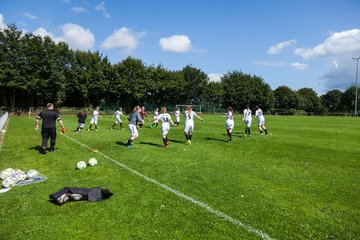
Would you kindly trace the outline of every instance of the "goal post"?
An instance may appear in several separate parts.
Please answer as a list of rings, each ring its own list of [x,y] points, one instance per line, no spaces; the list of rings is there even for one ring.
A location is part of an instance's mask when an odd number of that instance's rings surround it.
[[[201,107],[201,105],[182,105],[178,104],[180,105],[176,105],[176,109],[179,108],[181,112],[184,112],[188,106],[191,106],[194,112],[201,114],[202,114]]]

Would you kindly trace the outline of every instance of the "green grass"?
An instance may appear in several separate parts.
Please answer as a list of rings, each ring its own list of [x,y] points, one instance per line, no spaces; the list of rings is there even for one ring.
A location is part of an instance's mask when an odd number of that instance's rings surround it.
[[[128,131],[108,130],[114,119],[107,115],[99,120],[99,131],[77,133],[70,131],[76,129],[76,117],[62,117],[68,130],[66,135],[147,176],[174,189],[265,233],[275,239],[360,239],[360,155],[358,118],[336,117],[283,117],[267,116],[266,122],[272,135],[259,137],[255,121],[252,125],[252,137],[242,138],[244,126],[239,115],[235,118],[234,142],[226,142],[224,117],[219,115],[205,115],[203,123],[195,120],[195,132],[191,145],[185,145],[182,123],[179,127],[172,127],[168,136],[171,142],[168,150],[163,148],[160,129],[145,128],[139,130],[140,135],[131,149],[125,147],[122,142],[129,137]],[[41,156],[37,150],[41,140],[40,133],[34,131],[34,120],[23,117],[11,117],[3,145],[0,151],[0,170],[10,167],[25,170],[36,169],[49,178],[45,182],[13,188],[10,192],[0,194],[0,239],[119,239],[261,239],[257,235],[223,219],[188,201],[118,166],[99,153],[94,153],[58,133],[56,152]],[[96,203],[84,201],[67,203],[59,207],[48,201],[48,195],[66,186],[75,187],[100,187],[110,189],[114,194],[110,199]],[[79,160],[87,161],[90,157],[96,157],[99,165],[79,171],[74,169]]]

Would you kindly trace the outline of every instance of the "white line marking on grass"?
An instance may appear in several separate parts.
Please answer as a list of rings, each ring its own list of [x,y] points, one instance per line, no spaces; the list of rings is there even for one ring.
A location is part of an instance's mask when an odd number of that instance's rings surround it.
[[[136,175],[170,192],[181,198],[182,198],[204,209],[210,213],[214,214],[219,217],[233,224],[241,227],[247,230],[247,231],[255,234],[262,238],[262,239],[273,240],[270,236],[260,230],[255,228],[236,219],[228,215],[221,211],[212,208],[205,203],[198,200],[187,195],[164,184],[163,184],[156,180],[145,175],[110,157],[99,151],[97,154],[99,154],[105,158],[109,160],[115,164]],[[87,145],[80,142],[64,134],[60,134],[77,143],[87,149],[92,150],[92,148]]]

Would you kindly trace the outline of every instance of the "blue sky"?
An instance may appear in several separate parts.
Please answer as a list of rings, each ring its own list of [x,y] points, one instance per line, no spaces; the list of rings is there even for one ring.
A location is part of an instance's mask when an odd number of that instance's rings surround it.
[[[360,56],[360,0],[254,0],[250,1],[238,0],[108,0],[100,1],[86,0],[0,0],[0,27],[4,28],[8,23],[15,23],[19,29],[43,36],[48,35],[55,41],[66,41],[72,49],[98,51],[107,56],[113,64],[129,56],[141,59],[147,65],[161,65],[171,70],[179,70],[189,64],[206,72],[212,81],[217,81],[221,75],[231,71],[238,70],[246,73],[260,76],[274,89],[284,84],[295,90],[305,87],[310,87],[320,94],[333,89],[344,90],[355,83],[356,61],[351,58]]]

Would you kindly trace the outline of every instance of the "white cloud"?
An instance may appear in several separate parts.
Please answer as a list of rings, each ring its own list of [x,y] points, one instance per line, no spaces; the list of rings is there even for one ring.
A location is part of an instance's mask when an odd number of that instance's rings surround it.
[[[66,24],[61,26],[61,29],[63,34],[62,36],[72,49],[87,50],[91,49],[94,46],[95,42],[95,38],[91,31],[88,29],[83,28],[83,27],[76,24],[68,23]]]
[[[173,36],[165,38],[161,38],[159,42],[159,44],[161,47],[163,51],[167,51],[180,53],[187,52],[191,49],[191,41],[188,36],[184,35],[173,35]]]
[[[95,8],[96,11],[101,11],[106,18],[110,18],[111,17],[110,15],[106,10],[105,6],[105,2],[103,1],[99,3]]]
[[[210,73],[209,75],[208,73],[209,81],[212,82],[220,82],[223,75],[224,74],[216,73]]]
[[[121,49],[125,52],[129,53],[137,48],[139,43],[139,39],[144,35],[144,33],[140,33],[134,32],[132,30],[125,27],[122,27],[122,28],[115,30],[113,34],[107,37],[101,46],[104,49],[110,49],[117,48]]]
[[[280,67],[288,65],[286,62],[281,62],[275,61],[271,62],[265,61],[256,61],[255,64],[264,66],[273,67]]]
[[[23,15],[26,17],[32,20],[37,20],[38,18],[38,17],[31,14],[27,12]]]
[[[95,38],[91,31],[88,29],[86,29],[81,26],[75,24],[69,23],[65,24],[60,27],[61,34],[60,36],[56,36],[52,33],[41,27],[37,29],[33,32],[33,34],[38,35],[42,37],[49,36],[53,41],[57,43],[61,41],[63,41],[69,44],[70,48],[75,49],[84,50],[88,50],[92,49],[95,43]]]
[[[296,62],[294,62],[290,64],[295,70],[299,70],[303,71],[304,70],[308,70],[308,64]]]
[[[294,51],[295,54],[300,56],[306,59],[321,57],[328,56],[340,56],[346,54],[352,53],[360,50],[360,29],[353,29],[344,31],[332,33],[331,36],[326,39],[323,43],[319,44],[314,47],[310,48],[299,48]]]
[[[49,32],[44,28],[42,27],[40,27],[34,31],[33,34],[35,35],[39,35],[37,36],[43,37],[47,36],[54,40],[55,36],[50,32]]]
[[[6,29],[7,27],[6,23],[5,23],[3,15],[0,13],[0,29]]]
[[[293,40],[284,41],[279,43],[275,45],[270,47],[267,52],[269,55],[273,55],[281,53],[283,49],[293,46],[296,44],[296,40],[292,39]]]
[[[88,12],[88,9],[83,7],[72,7],[71,10],[76,13],[81,13]]]

